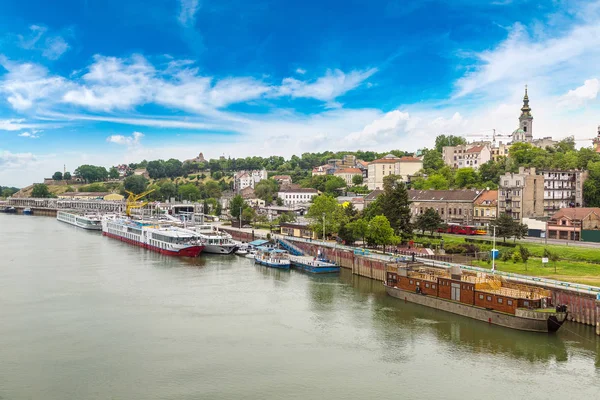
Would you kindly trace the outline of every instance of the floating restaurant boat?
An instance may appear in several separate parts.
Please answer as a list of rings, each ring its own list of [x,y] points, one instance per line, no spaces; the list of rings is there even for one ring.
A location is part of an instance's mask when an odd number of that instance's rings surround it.
[[[63,222],[85,229],[90,230],[102,230],[102,217],[97,214],[79,214],[71,212],[63,211],[57,211],[57,220]]]
[[[254,257],[255,263],[257,263],[269,267],[283,269],[289,269],[291,265],[288,251],[261,246],[256,249],[256,253]]]
[[[493,324],[520,330],[538,332],[556,332],[566,320],[567,314],[566,306],[550,307],[552,300],[550,291],[535,286],[505,282],[490,274],[466,272],[455,266],[448,270],[432,267],[391,264],[386,267],[386,279],[384,283],[387,294],[406,301],[468,317]]]
[[[316,257],[304,256],[291,255],[289,256],[292,266],[293,266],[310,273],[335,273],[340,271],[340,267],[336,265],[336,264],[324,259]]]
[[[102,229],[103,235],[134,245],[138,246],[167,255],[176,256],[196,257],[204,250],[204,243],[199,235],[192,231],[178,227],[158,225],[156,222],[148,221],[136,221],[126,218],[106,218],[102,220]]]

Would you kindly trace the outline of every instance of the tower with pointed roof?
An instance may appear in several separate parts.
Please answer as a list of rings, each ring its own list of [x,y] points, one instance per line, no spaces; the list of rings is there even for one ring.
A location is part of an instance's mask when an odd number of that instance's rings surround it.
[[[525,94],[523,100],[523,105],[521,108],[521,114],[519,118],[519,128],[513,132],[512,137],[512,143],[521,142],[532,142],[533,138],[532,129],[533,117],[531,114],[531,109],[529,105],[529,100],[528,95],[527,86],[525,86]]]

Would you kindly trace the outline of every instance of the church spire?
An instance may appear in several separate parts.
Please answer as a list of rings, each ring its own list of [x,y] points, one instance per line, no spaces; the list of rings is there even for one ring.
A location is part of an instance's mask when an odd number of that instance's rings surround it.
[[[531,115],[531,109],[529,105],[529,101],[527,89],[527,85],[525,85],[525,94],[523,100],[523,105],[521,109],[522,112],[521,117],[530,117]]]

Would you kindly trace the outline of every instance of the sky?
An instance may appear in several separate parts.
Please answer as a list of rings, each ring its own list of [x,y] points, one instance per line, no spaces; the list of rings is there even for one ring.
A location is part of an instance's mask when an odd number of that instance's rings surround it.
[[[455,0],[449,1],[359,0],[251,0],[3,0],[0,5],[0,185],[23,187],[65,169],[72,172],[79,164],[110,165],[163,158],[190,159],[202,152],[206,158],[282,155],[331,150],[414,150],[432,146],[438,134],[455,134],[471,140],[484,139],[494,130],[505,136],[517,128],[524,88],[527,84],[533,117],[533,138],[552,136],[557,140],[574,134],[579,146],[590,146],[600,124],[600,1],[518,0]]]

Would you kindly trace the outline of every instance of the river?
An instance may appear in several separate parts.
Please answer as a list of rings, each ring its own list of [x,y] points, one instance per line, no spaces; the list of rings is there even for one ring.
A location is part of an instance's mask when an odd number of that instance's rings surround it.
[[[61,223],[52,218],[0,214],[0,399],[339,399],[431,398],[540,399],[598,398],[600,391],[600,340],[591,327],[567,323],[556,336],[514,331],[400,301],[386,296],[379,282],[353,276],[346,269],[338,276],[315,277],[296,271],[286,272],[256,266],[246,258],[204,255],[197,259],[170,258]]]

